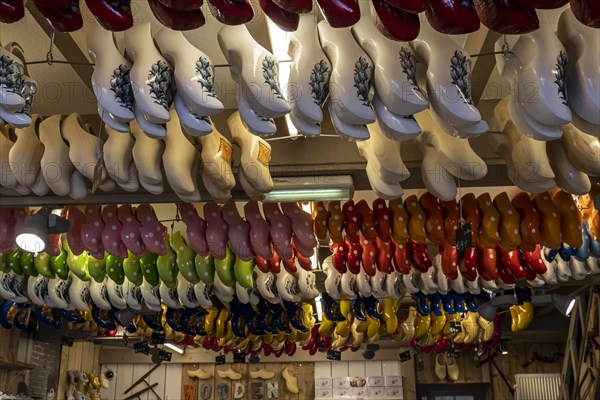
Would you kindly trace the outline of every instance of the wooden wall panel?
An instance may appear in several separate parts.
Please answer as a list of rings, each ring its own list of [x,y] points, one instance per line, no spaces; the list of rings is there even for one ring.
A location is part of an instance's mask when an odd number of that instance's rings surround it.
[[[548,362],[534,361],[524,368],[522,365],[531,359],[534,352],[541,356],[550,359],[557,353],[564,353],[564,345],[544,344],[517,344],[517,345],[507,345],[508,355],[495,357],[496,364],[511,384],[515,384],[514,374],[549,373],[561,373],[563,360],[563,357],[555,357],[555,362]],[[496,369],[490,366],[491,370],[492,387],[494,398],[497,399],[512,398],[510,391]]]
[[[86,372],[90,372],[96,375],[100,373],[99,355],[101,347],[92,343],[85,341],[76,341],[72,347],[61,346],[60,364],[58,376],[58,400],[65,397],[65,391],[68,385],[67,379],[67,371],[72,370]]]

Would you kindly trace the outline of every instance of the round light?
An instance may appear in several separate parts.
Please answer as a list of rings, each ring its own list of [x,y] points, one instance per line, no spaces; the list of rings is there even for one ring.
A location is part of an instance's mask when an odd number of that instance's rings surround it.
[[[38,253],[45,250],[47,244],[43,238],[34,233],[24,232],[16,235],[16,243],[21,249],[25,251],[34,253]]]

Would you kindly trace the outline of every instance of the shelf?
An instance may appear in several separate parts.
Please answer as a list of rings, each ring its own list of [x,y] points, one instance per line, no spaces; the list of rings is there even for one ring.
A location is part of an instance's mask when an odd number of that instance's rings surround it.
[[[36,367],[35,365],[27,363],[16,361],[14,361],[0,360],[0,370],[17,371],[26,370],[30,370]]]

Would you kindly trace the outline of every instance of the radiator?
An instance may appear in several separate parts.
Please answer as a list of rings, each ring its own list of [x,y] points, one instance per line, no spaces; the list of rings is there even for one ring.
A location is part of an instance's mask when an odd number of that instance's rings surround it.
[[[557,400],[559,397],[561,381],[561,374],[516,374],[515,377],[516,381],[515,400]]]

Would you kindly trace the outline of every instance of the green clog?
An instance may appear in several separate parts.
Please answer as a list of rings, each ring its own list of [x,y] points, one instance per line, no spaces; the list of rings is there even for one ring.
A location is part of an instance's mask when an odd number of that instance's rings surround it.
[[[47,278],[51,279],[55,277],[55,274],[51,267],[50,262],[51,257],[48,253],[44,252],[39,252],[34,259],[34,265],[38,273]]]
[[[109,254],[106,258],[106,272],[109,278],[119,285],[122,285],[125,277],[123,269],[123,259]]]
[[[146,255],[139,259],[141,271],[144,278],[151,286],[159,286],[160,280],[157,269],[156,263],[158,256],[152,253],[146,248]]]
[[[29,252],[23,251],[20,259],[21,267],[25,276],[38,276],[38,272],[35,267],[34,264],[34,259],[35,257],[33,253]]]
[[[172,249],[176,252],[176,262],[180,273],[183,277],[185,279],[193,285],[201,281],[195,269],[194,259],[196,254],[187,244],[182,236],[181,232],[177,231],[171,236],[170,240]]]
[[[232,287],[235,283],[235,276],[233,267],[235,262],[235,257],[228,244],[226,250],[226,257],[222,260],[215,259],[215,270],[221,281],[225,286]]]
[[[7,255],[7,259],[8,265],[12,271],[16,273],[18,275],[23,275],[23,272],[20,261],[21,255],[21,250],[14,250],[16,251],[9,252]]]
[[[105,252],[105,258],[97,259],[90,255],[88,255],[88,272],[92,279],[99,283],[103,282],[105,278],[106,274],[106,256],[109,254]]]
[[[132,283],[136,286],[140,286],[143,282],[143,277],[140,266],[139,258],[132,253],[128,251],[128,257],[124,259],[123,264],[123,268],[126,278]]]
[[[202,281],[207,285],[212,285],[214,281],[215,266],[214,265],[214,257],[210,254],[203,256],[197,254],[195,258],[195,269],[197,274]]]
[[[237,258],[234,265],[234,272],[236,281],[244,288],[253,289],[253,280],[252,275],[255,264],[254,259],[247,261]]]
[[[163,256],[158,256],[157,261],[157,269],[160,279],[169,289],[174,289],[177,285],[177,276],[179,271],[177,266],[175,253],[172,251],[167,238],[166,248],[167,246],[167,254]]]
[[[58,256],[50,256],[50,264],[53,273],[57,275],[60,279],[65,280],[68,278],[69,273],[69,269],[66,262],[68,257],[67,252],[63,249],[61,249],[61,254]]]
[[[89,254],[85,251],[79,255],[75,255],[71,250],[66,240],[65,242],[64,240],[63,247],[67,253],[67,266],[71,272],[72,272],[83,281],[90,281],[90,276],[88,270],[88,260]]]
[[[0,271],[3,272],[7,273],[11,271],[11,267],[9,266],[8,259],[8,253],[2,253],[4,254],[0,254]]]

